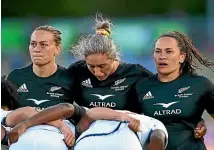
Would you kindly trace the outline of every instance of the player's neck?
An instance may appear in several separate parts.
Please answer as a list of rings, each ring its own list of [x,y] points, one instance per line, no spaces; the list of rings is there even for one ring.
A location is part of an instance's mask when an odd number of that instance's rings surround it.
[[[118,61],[114,61],[113,66],[111,73],[112,74],[116,71],[119,65],[119,62]]]
[[[54,74],[57,70],[57,66],[55,62],[54,63],[50,63],[43,66],[34,65],[33,63],[33,71],[37,76],[42,77],[48,77]]]
[[[158,77],[159,81],[164,82],[169,82],[174,80],[180,76],[180,71],[178,70],[179,71],[175,71],[169,74],[164,74],[158,73]]]

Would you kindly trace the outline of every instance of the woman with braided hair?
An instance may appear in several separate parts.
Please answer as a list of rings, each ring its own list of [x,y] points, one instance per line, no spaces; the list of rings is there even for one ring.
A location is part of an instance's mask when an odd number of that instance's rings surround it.
[[[175,31],[166,33],[160,36],[155,44],[154,49],[153,56],[158,73],[144,80],[139,81],[136,87],[139,97],[139,101],[144,114],[162,121],[166,127],[169,135],[169,140],[167,150],[206,150],[203,139],[203,131],[205,126],[203,122],[198,123],[201,119],[202,114],[205,109],[214,119],[214,86],[212,82],[205,77],[197,75],[196,72],[197,65],[193,60],[193,56],[203,65],[210,68],[214,66],[214,62],[201,56],[201,55],[195,47],[192,42],[185,34]]]

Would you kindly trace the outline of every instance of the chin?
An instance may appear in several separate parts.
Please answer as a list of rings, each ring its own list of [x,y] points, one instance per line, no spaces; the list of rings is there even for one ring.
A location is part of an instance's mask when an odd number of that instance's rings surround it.
[[[45,63],[41,61],[35,60],[37,61],[33,61],[33,64],[39,66],[43,66],[47,63]]]
[[[106,77],[102,78],[102,79],[97,77],[97,78],[99,81],[103,81],[108,78]]]
[[[172,72],[171,71],[164,69],[158,69],[157,72],[158,70],[158,74],[167,75],[168,75]]]

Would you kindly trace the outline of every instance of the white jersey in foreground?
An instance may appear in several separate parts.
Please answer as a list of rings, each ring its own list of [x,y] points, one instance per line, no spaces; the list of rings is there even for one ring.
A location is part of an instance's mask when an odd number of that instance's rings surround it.
[[[64,135],[62,134],[61,133],[58,128],[52,126],[46,125],[38,125],[27,129],[27,131],[19,137],[18,141],[10,146],[9,150],[68,150],[67,146],[66,145],[63,140],[64,139]],[[75,127],[69,121],[65,120],[63,121],[68,125],[72,132],[73,133],[75,134]]]
[[[18,141],[10,146],[9,150],[68,150],[67,146],[66,145],[63,140],[64,139],[64,135],[59,131],[59,129],[53,126],[45,125],[38,125],[27,129],[27,131],[19,137]],[[66,120],[63,121],[68,125],[68,126],[75,135],[75,128],[73,124]],[[5,111],[1,110],[1,121],[2,123],[3,118],[7,116],[11,111]]]
[[[80,136],[77,140],[75,145],[74,150],[143,150],[147,149],[148,140],[150,135],[154,130],[159,129],[163,131],[166,135],[166,136],[168,140],[168,134],[166,129],[164,125],[159,121],[153,118],[142,115],[141,115],[135,114],[137,115],[130,115],[140,120],[142,132],[139,132],[136,134],[128,128],[128,123],[124,122],[114,121],[110,121],[102,120],[96,121],[91,125],[89,129],[82,134]],[[166,143],[167,145],[167,140]]]

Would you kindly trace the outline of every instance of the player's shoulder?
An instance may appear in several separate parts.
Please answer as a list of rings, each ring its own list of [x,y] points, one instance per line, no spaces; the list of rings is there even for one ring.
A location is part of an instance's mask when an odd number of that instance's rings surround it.
[[[17,68],[10,72],[8,76],[7,75],[7,79],[10,81],[14,81],[12,80],[17,79],[17,77],[24,76],[24,75],[28,75],[30,70],[32,69],[32,64],[29,65],[21,68]]]
[[[157,75],[151,75],[151,76],[143,78],[143,77],[137,82],[136,86],[137,90],[139,88],[150,86],[157,85],[159,82],[157,78]]]
[[[197,75],[193,74],[194,75],[190,74],[185,74],[181,77],[184,79],[180,79],[186,81],[186,82],[190,82],[194,84],[198,84],[195,86],[203,86],[204,88],[209,87],[213,85],[212,81],[206,77],[201,75]]]
[[[152,75],[153,73],[151,72],[147,69],[141,65],[139,64],[133,64],[129,63],[121,62],[119,66],[120,70],[121,70],[121,74],[130,74],[136,76],[144,77],[148,77]]]
[[[81,60],[73,63],[67,68],[68,72],[73,73],[80,73],[78,72],[83,71],[87,69],[87,66],[85,61],[83,60]]]
[[[71,64],[68,68],[68,69],[77,68],[86,68],[86,62],[84,60],[80,60],[80,61],[75,62]]]
[[[56,65],[58,66],[57,73],[61,76],[65,75],[63,76],[69,76],[68,71],[66,68],[60,65]]]
[[[199,81],[201,84],[199,84],[204,86],[204,89],[211,90],[213,93],[214,89],[214,85],[212,81],[206,77],[202,76],[199,76],[197,77]]]

